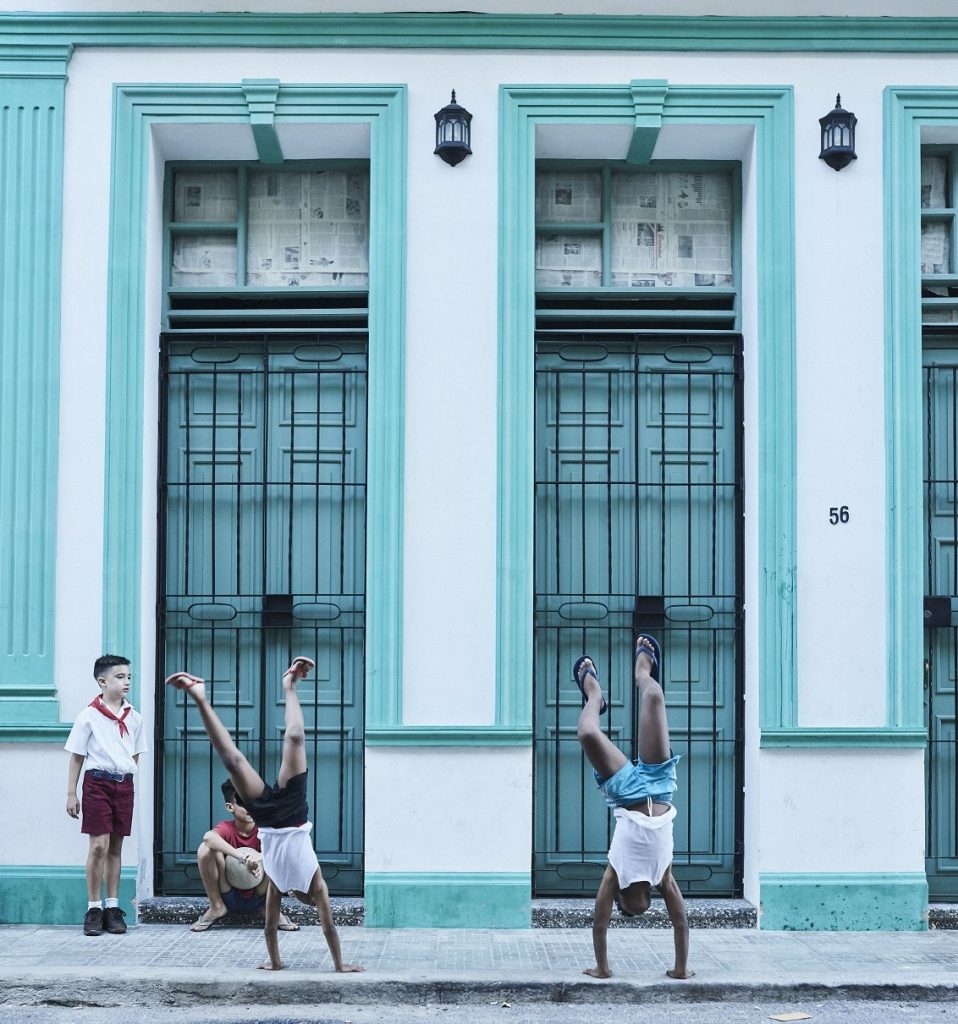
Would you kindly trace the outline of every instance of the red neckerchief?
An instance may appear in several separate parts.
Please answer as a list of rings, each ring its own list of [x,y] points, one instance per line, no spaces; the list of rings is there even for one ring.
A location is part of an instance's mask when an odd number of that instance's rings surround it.
[[[94,708],[106,717],[114,721],[118,724],[121,738],[129,733],[125,720],[132,710],[132,706],[128,704],[123,710],[121,716],[115,715],[106,705],[102,699],[102,696],[98,694],[94,699],[89,706]]]

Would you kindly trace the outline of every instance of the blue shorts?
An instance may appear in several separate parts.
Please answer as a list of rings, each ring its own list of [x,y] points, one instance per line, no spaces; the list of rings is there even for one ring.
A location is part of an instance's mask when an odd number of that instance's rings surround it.
[[[594,772],[596,782],[608,805],[613,808],[623,807],[649,800],[670,804],[676,788],[676,767],[681,755],[675,755],[665,762],[654,764],[646,764],[640,760],[634,764],[630,762],[609,778],[603,778],[598,772]]]
[[[248,896],[242,890],[230,889],[222,894],[223,901],[228,910],[235,913],[254,913],[265,905],[266,897],[265,893],[260,895],[253,889]]]

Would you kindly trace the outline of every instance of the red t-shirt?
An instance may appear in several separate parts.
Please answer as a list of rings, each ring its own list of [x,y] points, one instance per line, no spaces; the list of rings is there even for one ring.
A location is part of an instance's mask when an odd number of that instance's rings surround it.
[[[235,849],[248,848],[261,852],[261,846],[258,833],[258,829],[255,824],[250,834],[245,836],[240,833],[234,821],[225,820],[216,824],[213,830]],[[248,890],[236,890],[246,897],[253,893],[255,889]]]

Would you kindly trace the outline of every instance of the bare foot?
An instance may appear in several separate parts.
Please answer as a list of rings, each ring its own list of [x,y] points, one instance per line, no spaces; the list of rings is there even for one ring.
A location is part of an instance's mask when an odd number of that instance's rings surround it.
[[[353,973],[362,972],[366,969],[361,965],[347,964],[343,963],[338,969],[338,973]]]
[[[198,932],[206,931],[227,914],[227,910],[224,905],[222,910],[217,910],[211,907],[191,926],[191,931]]]
[[[194,700],[205,700],[205,691],[204,680],[198,677],[193,676],[185,672],[176,672],[169,676],[165,681],[166,685],[172,686],[178,690],[190,693]]]
[[[584,974],[597,979],[606,979],[612,976],[612,972],[609,970],[602,970],[597,967],[593,967],[583,971]]]
[[[271,971],[284,969],[285,965],[281,961],[278,965],[274,965],[271,961],[266,961],[255,966],[259,969]]]
[[[666,975],[674,979],[681,980],[689,979],[695,975],[695,971],[686,969],[684,972],[680,972],[674,969],[670,969],[666,971]]]
[[[635,671],[636,675],[650,675],[654,664],[654,649],[647,637],[641,636],[637,639],[635,651]]]
[[[299,680],[305,678],[311,670],[315,669],[315,662],[310,658],[303,656],[296,656],[293,660],[289,668],[285,672],[282,680],[284,688],[289,688],[294,687]]]

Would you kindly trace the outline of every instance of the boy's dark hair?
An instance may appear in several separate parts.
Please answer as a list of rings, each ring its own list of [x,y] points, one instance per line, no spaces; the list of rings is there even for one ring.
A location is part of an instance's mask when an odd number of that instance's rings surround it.
[[[229,804],[238,804],[244,806],[243,802],[239,797],[235,788],[231,780],[228,779],[221,784],[221,789],[225,802]]]
[[[104,676],[109,669],[123,665],[130,666],[130,660],[122,656],[106,654],[97,658],[94,664],[93,671],[94,678],[98,679]]]

